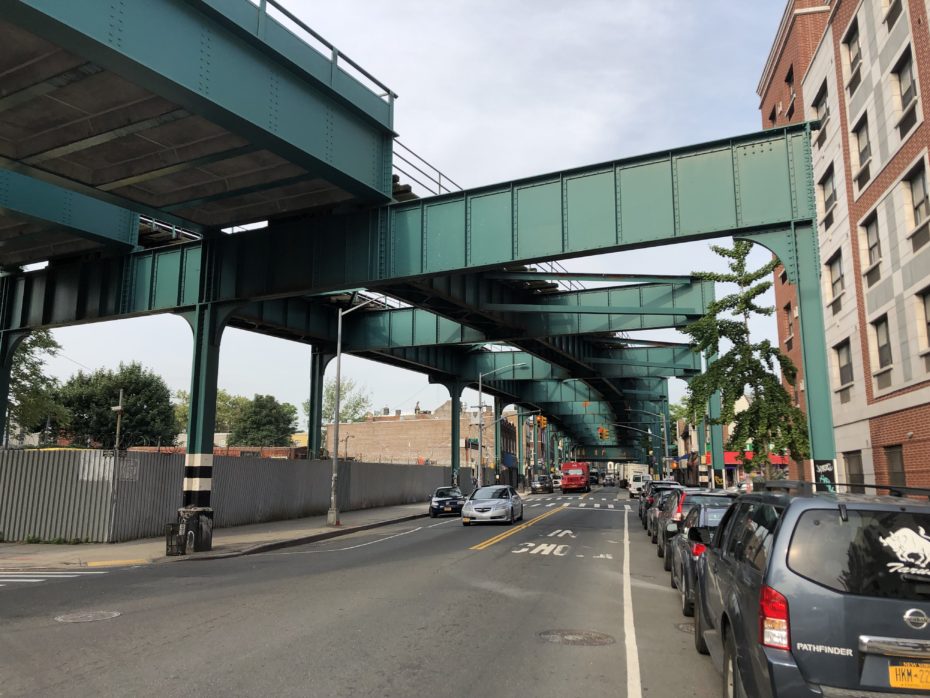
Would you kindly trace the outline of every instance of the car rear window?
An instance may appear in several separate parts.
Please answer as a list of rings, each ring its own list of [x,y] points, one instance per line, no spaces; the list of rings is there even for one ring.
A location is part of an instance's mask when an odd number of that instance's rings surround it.
[[[896,511],[847,510],[847,521],[843,520],[838,509],[819,509],[803,512],[792,535],[787,564],[796,573],[835,591],[865,596],[927,601],[930,594],[930,514]]]
[[[707,507],[705,516],[707,525],[711,527],[716,527],[720,522],[727,510],[727,507],[721,507],[716,506],[712,507]]]
[[[683,508],[689,508],[701,504],[707,504],[713,506],[721,506],[725,509],[730,503],[730,499],[719,496],[698,494],[696,495],[688,493],[685,497],[683,504]]]
[[[582,475],[584,474],[583,470],[579,469],[571,468],[572,469],[567,469],[563,471],[563,474],[570,475]]]

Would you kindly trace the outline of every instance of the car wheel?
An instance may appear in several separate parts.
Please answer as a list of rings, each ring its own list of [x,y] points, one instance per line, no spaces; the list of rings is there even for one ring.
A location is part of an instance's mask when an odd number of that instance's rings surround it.
[[[653,531],[651,534],[651,542],[656,545],[658,540],[657,531]]]
[[[670,585],[672,589],[678,589],[678,584],[676,579],[675,570],[675,566],[672,562],[670,565],[671,569],[670,570]],[[671,556],[667,555],[666,557],[667,559]]]
[[[664,556],[663,569],[666,571],[671,571],[671,561],[669,552],[667,549],[667,543],[666,546],[663,546],[663,558]]]
[[[703,636],[702,606],[696,590],[695,592],[694,627],[694,643],[696,651],[700,654],[707,655],[709,651]]]
[[[432,518],[436,518],[437,514],[431,508],[429,511],[429,516]]]
[[[663,540],[660,536],[656,535],[656,555],[660,558],[664,557]]]
[[[681,596],[681,606],[682,614],[686,617],[690,617],[694,616],[694,607],[692,602],[688,600],[688,595],[687,584],[683,578],[679,585]]]
[[[507,521],[506,520],[507,525],[512,525],[514,522],[514,512],[512,507],[511,507]]]
[[[463,526],[469,526],[470,524],[470,522],[466,521],[463,520],[462,523]]]
[[[747,696],[742,680],[738,664],[735,645],[732,630],[726,636],[724,651],[724,657],[722,681],[722,695],[725,698],[747,698]]]

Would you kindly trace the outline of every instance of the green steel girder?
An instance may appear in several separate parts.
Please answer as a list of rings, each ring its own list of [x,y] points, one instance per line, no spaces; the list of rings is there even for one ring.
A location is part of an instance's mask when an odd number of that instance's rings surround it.
[[[57,227],[80,237],[127,252],[136,246],[139,216],[133,212],[93,198],[57,187],[19,173],[0,169],[0,209],[20,217]],[[8,249],[6,243],[1,249]]]
[[[577,444],[574,449],[573,456],[576,460],[583,461],[603,462],[608,461],[633,461],[637,458],[635,448],[627,446],[605,445],[590,444],[592,445]]]
[[[248,0],[168,0],[114,4],[106,0],[87,0],[77,3],[54,0],[1,0],[4,19],[102,67],[163,98],[226,129],[339,186],[363,200],[382,203],[391,199],[391,164],[393,95],[383,100]],[[171,51],[151,37],[171,37]]]

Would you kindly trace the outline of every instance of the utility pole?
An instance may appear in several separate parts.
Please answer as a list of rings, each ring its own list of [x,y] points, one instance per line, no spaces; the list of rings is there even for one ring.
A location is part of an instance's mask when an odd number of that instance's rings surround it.
[[[124,412],[123,401],[124,391],[121,387],[119,394],[118,405],[110,407],[116,415],[116,419],[115,440],[113,454],[113,470],[111,482],[111,498],[110,513],[109,532],[108,539],[110,543],[114,542],[115,533],[117,494],[119,478],[119,455],[121,424],[121,418]]]

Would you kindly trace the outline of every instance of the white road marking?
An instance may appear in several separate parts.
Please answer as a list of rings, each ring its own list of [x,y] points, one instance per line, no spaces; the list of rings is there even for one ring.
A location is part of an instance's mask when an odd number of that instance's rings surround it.
[[[564,530],[560,529],[557,529],[549,534],[548,533],[548,537],[563,537],[567,536],[572,538],[576,538],[576,535],[569,529]]]
[[[529,506],[532,508],[542,506],[540,503],[536,503],[538,504],[533,504]]]
[[[40,578],[26,578],[22,577],[18,578],[14,578],[0,577],[0,582],[7,583],[36,583],[41,582],[46,580]]]
[[[600,504],[596,503],[592,506],[594,506],[594,508],[600,508],[601,506]]]
[[[530,554],[539,554],[548,555],[554,551],[558,546],[555,544],[547,544],[543,543],[537,545],[534,549],[530,551]]]
[[[642,687],[639,667],[638,648],[635,635],[630,570],[630,551],[629,538],[628,509],[624,513],[624,524],[623,581],[624,629],[627,687],[627,698],[642,698]]]
[[[578,505],[580,509],[586,507],[586,503],[582,503]]]
[[[576,554],[576,558],[584,558],[584,555],[582,554]]]
[[[550,503],[545,506],[548,507],[546,508],[555,506],[555,503]]]
[[[438,526],[447,524],[456,521],[460,520],[456,518],[450,518],[448,520],[433,524],[427,527],[430,528],[436,527]]]
[[[602,554],[594,555],[594,559],[607,559],[612,560],[613,558],[612,554],[606,553]]]
[[[608,508],[610,509],[614,509],[616,507],[612,504],[608,504]]]
[[[78,570],[64,572],[44,571],[6,571],[0,570],[0,576],[5,577],[69,577],[106,574],[108,572],[102,571],[76,571]]]
[[[571,546],[566,545],[560,545],[552,552],[557,556],[566,556]]]
[[[623,506],[626,511],[630,511],[631,509],[630,505],[629,504],[627,504]]]
[[[338,552],[347,551],[375,544],[420,531],[423,527],[418,527],[411,530],[403,532],[383,538],[356,545],[343,548],[324,550],[287,551],[260,553],[266,555],[294,555],[319,553]],[[450,519],[451,522],[456,519]]]

